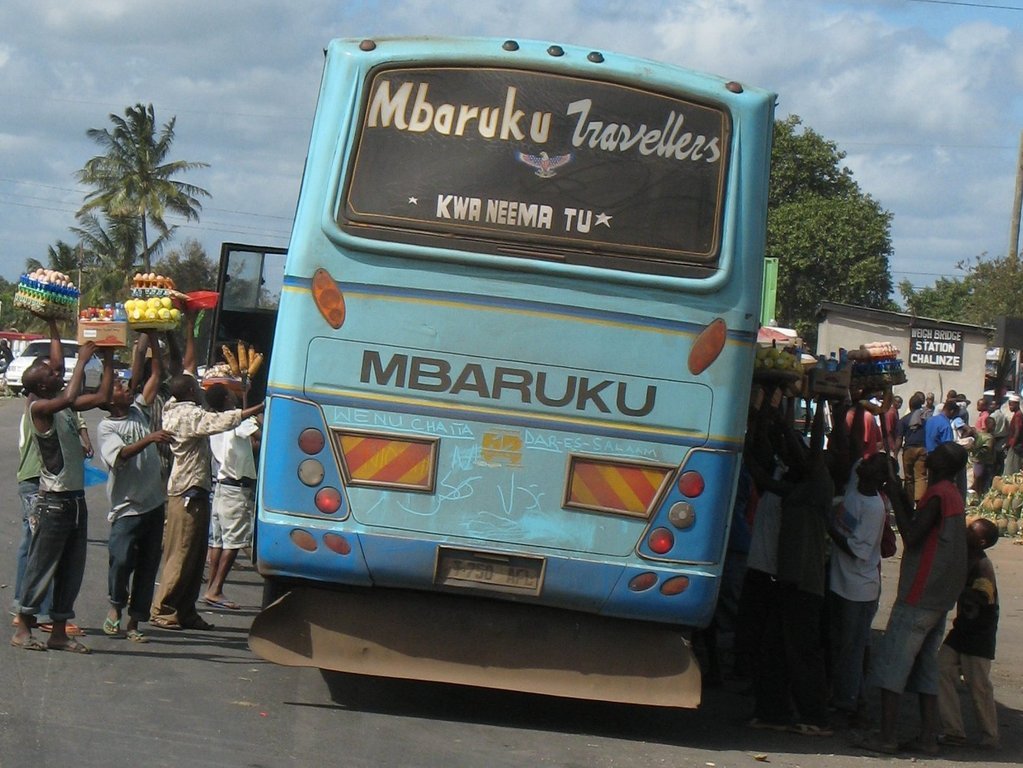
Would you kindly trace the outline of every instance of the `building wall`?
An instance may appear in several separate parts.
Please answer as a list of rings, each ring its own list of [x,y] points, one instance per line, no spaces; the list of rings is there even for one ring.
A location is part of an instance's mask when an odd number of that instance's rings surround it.
[[[901,396],[906,403],[913,391],[933,392],[939,403],[950,388],[966,395],[971,402],[969,409],[972,416],[975,412],[975,405],[978,397],[983,393],[988,335],[986,329],[972,326],[956,325],[956,329],[963,330],[962,371],[915,367],[910,364],[911,331],[905,316],[894,313],[871,312],[869,316],[861,318],[830,309],[818,327],[817,354],[827,354],[840,348],[853,349],[867,342],[889,342],[898,347],[908,381],[893,388],[894,393]],[[889,323],[883,321],[884,314],[891,314],[893,321]],[[930,325],[943,325],[935,321],[926,321]]]

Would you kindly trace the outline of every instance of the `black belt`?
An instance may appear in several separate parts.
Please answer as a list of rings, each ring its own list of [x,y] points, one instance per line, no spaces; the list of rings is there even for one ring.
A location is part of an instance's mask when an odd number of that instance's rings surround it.
[[[254,478],[243,478],[239,479],[229,478],[224,478],[222,479],[218,479],[216,482],[222,485],[234,487],[253,488],[256,482]]]
[[[49,496],[64,499],[84,498],[84,491],[70,490],[66,491],[40,491],[40,495],[45,496]]]

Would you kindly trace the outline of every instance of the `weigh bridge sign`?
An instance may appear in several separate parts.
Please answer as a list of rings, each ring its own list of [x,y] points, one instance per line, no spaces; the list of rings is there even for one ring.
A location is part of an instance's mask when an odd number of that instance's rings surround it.
[[[910,329],[909,367],[962,371],[962,362],[964,346],[963,331],[936,325],[919,325]]]

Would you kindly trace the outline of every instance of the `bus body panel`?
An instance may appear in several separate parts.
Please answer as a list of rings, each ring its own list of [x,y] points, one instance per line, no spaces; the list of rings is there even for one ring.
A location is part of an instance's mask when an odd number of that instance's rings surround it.
[[[521,40],[514,51],[492,40],[385,40],[366,47],[353,40],[330,44],[287,263],[267,387],[268,401],[257,501],[257,559],[263,576],[335,587],[450,593],[676,627],[704,627],[713,615],[738,475],[759,313],[773,95],[651,62],[563,47],[564,57],[551,57],[547,44]],[[605,253],[559,253],[560,240],[544,234],[543,245],[485,240],[470,249],[453,234],[449,248],[420,217],[392,239],[347,212],[342,201],[354,176],[361,116],[371,78],[396,66],[405,73],[449,68],[472,75],[475,68],[507,69],[517,82],[532,83],[536,72],[621,88],[695,101],[721,113],[728,142],[716,231],[716,259],[710,266],[616,269]],[[408,198],[408,206],[435,205],[438,219],[448,213],[446,196]]]

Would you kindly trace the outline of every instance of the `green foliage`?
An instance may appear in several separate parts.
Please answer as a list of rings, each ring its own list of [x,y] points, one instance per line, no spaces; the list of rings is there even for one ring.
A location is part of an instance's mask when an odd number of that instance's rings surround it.
[[[910,314],[920,317],[942,320],[954,320],[958,322],[971,322],[971,290],[965,281],[957,279],[941,278],[933,285],[915,291],[909,280],[903,280],[899,285],[899,291]]]
[[[82,306],[102,305],[124,297],[132,276],[139,271],[150,272],[152,258],[168,244],[176,228],[165,221],[169,213],[191,220],[199,220],[200,198],[210,196],[205,190],[174,178],[186,170],[207,167],[207,163],[167,160],[174,140],[175,117],[158,129],[153,106],[137,104],[124,110],[124,118],[111,114],[112,129],[90,129],[85,133],[105,150],[104,154],[91,158],[75,176],[91,188],[75,218],[79,224],[70,230],[79,239],[75,245],[59,240],[46,251],[47,266],[70,275],[80,287]],[[162,262],[179,285],[195,282],[197,287],[211,287],[216,273],[198,243],[189,240],[184,252]],[[45,324],[29,312],[13,309],[13,295],[17,285],[1,281],[0,299],[3,303],[3,326],[25,331],[45,330]],[[44,264],[34,258],[25,263],[29,271]],[[150,225],[157,231],[156,239],[150,239]],[[183,280],[173,272],[178,270]]]
[[[766,256],[779,258],[778,323],[793,327],[812,345],[816,336],[816,311],[822,301],[834,301],[893,311],[890,259],[892,252],[890,237],[891,214],[858,188],[850,170],[840,164],[846,155],[810,128],[800,130],[801,122],[797,115],[775,123],[767,228]]]
[[[176,118],[172,118],[157,131],[154,107],[150,105],[137,104],[126,109],[124,118],[113,114],[109,115],[114,129],[89,129],[86,134],[106,151],[89,160],[77,174],[78,180],[94,189],[87,195],[78,215],[80,219],[97,211],[119,226],[132,222],[137,229],[140,252],[132,248],[132,262],[137,257],[144,272],[151,271],[152,256],[174,230],[164,219],[168,213],[178,214],[188,220],[198,220],[201,208],[200,197],[210,197],[205,189],[176,180],[175,176],[187,170],[208,167],[205,163],[167,160],[174,138]],[[151,224],[159,234],[158,239],[150,245],[148,228]],[[132,238],[127,238],[118,245],[123,248]],[[120,258],[129,258],[125,252]]]
[[[959,268],[967,271],[965,282],[970,292],[970,301],[963,316],[968,318],[967,322],[988,326],[994,326],[1000,316],[1023,317],[1023,267],[1018,258],[1006,256],[993,259],[978,258],[960,263]]]
[[[193,239],[185,240],[182,249],[169,251],[164,258],[156,264],[156,271],[173,279],[178,289],[183,292],[198,290],[211,290],[215,288],[217,277],[217,265],[212,262],[199,242]]]
[[[899,289],[910,312],[923,317],[994,327],[1001,316],[1016,317],[1023,316],[1023,267],[1018,259],[1008,256],[990,259],[982,255],[960,262],[956,267],[964,273],[961,279],[940,278],[933,286],[917,290],[907,281],[901,282]]]
[[[800,131],[801,120],[798,116],[792,115],[774,125],[769,198],[769,206],[773,209],[809,196],[827,198],[859,194],[859,188],[853,180],[851,171],[839,164],[847,155],[838,149],[835,143],[827,140],[808,127]]]
[[[17,287],[17,283],[8,281],[0,276],[0,326],[5,330],[25,331],[27,323],[36,318],[26,311],[14,308],[13,300]]]

